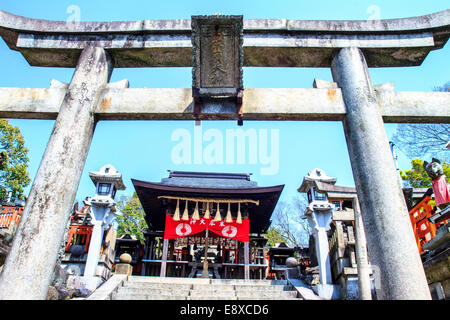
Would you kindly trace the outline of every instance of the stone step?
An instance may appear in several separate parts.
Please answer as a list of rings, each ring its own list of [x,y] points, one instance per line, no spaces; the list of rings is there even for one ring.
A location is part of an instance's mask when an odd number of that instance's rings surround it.
[[[165,278],[155,277],[149,277],[131,276],[127,282],[128,283],[144,283],[173,284],[185,285],[206,286],[249,286],[274,287],[283,286],[287,285],[287,281],[283,280],[254,280],[232,279],[216,279],[182,278],[169,277]]]
[[[291,295],[288,295],[284,296],[271,296],[267,297],[249,296],[212,296],[214,297],[208,296],[189,296],[188,295],[187,300],[303,300],[301,299]]]
[[[255,295],[263,297],[278,295],[288,295],[293,293],[297,294],[297,291],[283,291],[279,290],[267,291],[244,290],[235,290],[236,294],[239,295]]]
[[[302,299],[290,295],[261,297],[256,295],[250,296],[251,295],[240,296],[227,296],[223,295],[209,296],[195,296],[173,295],[163,295],[153,294],[145,295],[127,294],[117,293],[113,295],[113,300],[300,300]]]
[[[210,283],[210,279],[193,278],[186,278],[170,277],[160,278],[162,277],[138,276],[130,276],[128,280],[128,282],[139,283],[156,283],[179,284],[191,284],[189,285],[198,284],[208,284]]]
[[[246,291],[244,292],[236,292],[236,296],[241,297],[253,297],[257,298],[264,299],[275,297],[281,297],[279,298],[286,297],[297,297],[297,292],[295,291],[284,291],[266,292],[262,292]]]
[[[290,296],[286,296],[276,297],[275,296],[271,297],[266,297],[262,298],[254,296],[239,296],[238,295],[237,300],[303,300],[300,298]]]
[[[191,290],[190,292],[190,296],[207,296],[211,297],[220,296],[225,296],[227,297],[232,296],[236,296],[236,292],[233,290],[219,291],[221,290]]]
[[[221,285],[247,285],[258,286],[277,285],[287,285],[287,281],[285,280],[267,280],[251,279],[247,280],[241,279],[211,279],[211,284],[214,285],[220,284]]]
[[[164,289],[142,288],[135,288],[123,287],[118,290],[118,293],[123,294],[127,294],[132,295],[130,294],[139,295],[164,295],[162,296],[171,295],[181,295],[185,296],[189,295],[190,290],[188,289],[177,289],[173,288],[169,289]]]
[[[297,296],[297,291],[293,290],[286,280],[265,280],[223,279],[181,278],[169,277],[165,278],[155,277],[149,277],[131,276],[117,292],[113,296],[113,300],[273,300],[300,300]]]
[[[115,295],[114,293],[112,300],[186,300],[188,296],[182,295],[160,295],[154,294],[144,295],[128,294],[116,293]]]
[[[196,284],[192,285],[192,290],[211,290],[215,291],[222,290],[233,290],[234,292],[234,286],[230,285],[221,285],[203,284]]]
[[[124,287],[133,288],[138,288],[159,289],[163,289],[167,290],[174,289],[183,289],[187,290],[191,289],[193,285],[191,284],[187,284],[167,283],[145,282],[138,282],[136,281],[132,282],[128,282],[128,281],[124,283]]]
[[[230,285],[226,284],[193,284],[193,289],[196,290],[206,290],[210,289],[219,290],[219,289],[226,290],[242,289],[255,290],[261,291],[262,290],[279,290],[281,291],[286,290],[290,290],[290,286],[286,285],[272,285],[268,284],[264,285],[260,284],[259,285],[245,284],[247,285],[241,284]]]
[[[225,300],[238,300],[238,297],[236,296],[228,296],[218,295],[216,296],[189,296],[188,295],[187,300]]]
[[[164,297],[173,295],[178,296],[188,296],[200,298],[201,297],[208,297],[212,299],[220,296],[228,298],[237,297],[252,297],[264,299],[274,297],[290,297],[288,296],[297,297],[297,291],[269,291],[257,292],[249,290],[241,291],[228,290],[224,291],[220,291],[210,290],[206,291],[188,290],[175,290],[177,289],[169,290],[147,289],[143,289],[129,288],[124,287],[118,290],[118,294],[124,295],[135,296],[158,295]]]
[[[258,285],[254,286],[248,285],[235,285],[234,288],[236,290],[249,290],[261,292],[262,291],[287,291],[292,290],[290,286],[284,285],[270,285],[266,286]]]

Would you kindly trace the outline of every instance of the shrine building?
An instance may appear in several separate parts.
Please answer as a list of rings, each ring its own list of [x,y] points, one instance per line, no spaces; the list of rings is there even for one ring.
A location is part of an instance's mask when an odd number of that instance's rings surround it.
[[[271,223],[271,216],[285,185],[260,187],[250,179],[250,174],[169,171],[169,178],[164,178],[158,183],[131,179],[144,211],[148,229],[145,235],[146,240],[142,262],[141,275],[146,276],[233,279],[265,279],[268,270],[265,248],[267,240],[264,236]]]

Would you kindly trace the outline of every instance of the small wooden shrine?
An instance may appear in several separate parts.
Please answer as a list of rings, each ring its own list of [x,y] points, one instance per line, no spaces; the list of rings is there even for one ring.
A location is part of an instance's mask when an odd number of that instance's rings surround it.
[[[131,258],[130,264],[132,267],[132,275],[140,275],[141,273],[142,264],[140,260],[142,259],[144,249],[142,244],[140,240],[130,234],[126,234],[116,239],[115,248],[115,264],[120,263],[120,256],[125,253],[130,254]]]
[[[297,248],[288,246],[286,243],[282,242],[277,244],[274,246],[269,248],[267,254],[269,258],[269,265],[268,274],[271,278],[276,279],[274,278],[281,279],[284,275],[287,267],[286,264],[286,260],[290,257],[294,257]]]
[[[239,174],[169,171],[169,177],[162,179],[160,183],[147,182],[131,179],[146,214],[145,218],[149,227],[145,235],[146,239],[142,264],[141,275],[168,277],[201,277],[231,279],[266,279],[267,266],[264,247],[267,241],[264,237],[271,223],[271,216],[284,186],[258,187],[256,182],[250,180],[250,174]]]

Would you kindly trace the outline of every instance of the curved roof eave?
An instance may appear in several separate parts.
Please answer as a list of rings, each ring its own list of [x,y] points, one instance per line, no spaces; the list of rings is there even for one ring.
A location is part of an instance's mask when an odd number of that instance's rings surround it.
[[[131,179],[134,186],[138,186],[163,191],[177,192],[208,193],[230,193],[251,194],[276,192],[280,192],[284,189],[284,185],[280,185],[265,187],[241,188],[213,188],[191,187],[175,186],[158,183],[142,181],[142,180]]]

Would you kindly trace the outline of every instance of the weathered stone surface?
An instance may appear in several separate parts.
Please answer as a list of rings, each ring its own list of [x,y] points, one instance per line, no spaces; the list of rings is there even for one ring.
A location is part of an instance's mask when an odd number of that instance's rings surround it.
[[[243,100],[244,117],[248,120],[309,120],[342,121],[345,115],[345,108],[340,88],[324,88],[306,89],[284,88],[246,88]],[[96,108],[96,115],[98,120],[193,120],[193,102],[191,89],[145,88],[116,88],[121,85],[126,86],[124,82],[103,89]],[[376,90],[377,99],[384,122],[388,123],[392,122],[397,123],[409,122],[424,123],[450,123],[450,92],[396,92],[392,90]],[[0,88],[0,117],[9,118],[38,119],[56,119],[61,104],[66,93],[66,89],[59,87],[46,89]],[[200,115],[201,120],[234,120],[236,111],[234,103],[206,101]]]
[[[88,297],[92,292],[91,290],[87,289],[85,284],[82,280],[82,276],[72,276],[74,275],[70,276],[69,275],[66,286],[70,293],[71,293],[71,297]]]
[[[242,41],[242,33],[243,21],[242,16],[228,16],[217,15],[213,16],[193,16],[191,20],[192,31],[193,65],[193,88],[206,90],[230,88],[243,88],[242,69],[243,64]]]
[[[333,78],[341,89],[346,108],[346,114],[343,123],[354,179],[362,214],[372,266],[377,266],[381,269],[380,276],[381,290],[383,294],[382,299],[431,299],[420,257],[417,248],[402,190],[399,182],[381,115],[378,108],[377,97],[370,78],[363,54],[358,48],[346,48],[339,51],[333,60],[332,69]]]
[[[67,300],[71,298],[71,292],[65,287],[61,285],[57,284],[55,284],[54,287],[57,290],[58,294],[58,300]]]
[[[336,49],[351,46],[362,47],[369,67],[420,65],[430,51],[444,46],[450,35],[450,9],[436,13],[412,18],[365,21],[296,20],[278,19],[243,19],[243,36],[244,66],[301,67],[329,67]],[[0,34],[11,49],[20,51],[31,65],[42,66],[75,67],[80,51],[88,44],[98,46],[110,50],[117,67],[183,66],[188,67],[192,66],[191,53],[191,20],[155,20],[104,22],[87,22],[69,23],[61,21],[51,21],[27,18],[0,11]]]
[[[11,248],[11,244],[13,237],[14,236],[10,234],[7,229],[3,229],[5,230],[0,230],[0,266],[2,266]]]
[[[57,290],[54,286],[49,286],[48,289],[47,293],[46,300],[58,300],[59,298],[59,294]]]
[[[131,275],[132,273],[132,267],[130,264],[126,263],[120,263],[115,265],[115,274],[122,274]]]
[[[0,277],[0,299],[45,299],[50,282],[67,221],[68,221],[95,127],[94,113],[100,92],[109,80],[112,69],[111,61],[103,49],[94,47],[87,47],[82,53],[70,85],[65,95],[57,118],[42,160],[34,181],[10,252]],[[27,285],[17,285],[19,283]]]
[[[99,288],[88,297],[87,300],[111,300],[113,295],[119,288],[123,286],[124,282],[126,282],[128,275],[124,274],[115,274]]]

